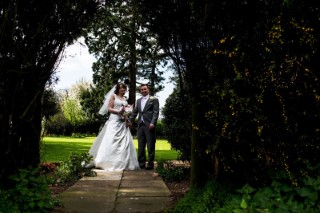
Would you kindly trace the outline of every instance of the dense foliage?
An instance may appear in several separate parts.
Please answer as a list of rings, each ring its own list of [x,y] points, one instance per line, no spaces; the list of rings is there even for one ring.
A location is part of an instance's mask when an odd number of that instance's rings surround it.
[[[0,187],[0,212],[3,213],[38,212],[50,212],[56,205],[61,204],[61,200],[57,197],[52,197],[52,192],[49,187],[52,185],[62,185],[68,182],[72,183],[78,180],[84,176],[96,176],[97,174],[89,168],[84,168],[83,165],[92,161],[92,156],[89,156],[88,153],[77,153],[73,152],[70,156],[68,160],[57,163],[42,163],[39,167],[35,168],[30,167],[26,169],[17,170],[17,173],[10,176],[8,184]]]
[[[255,1],[184,1],[160,0],[158,1],[142,1],[141,9],[150,22],[151,29],[158,34],[163,49],[173,58],[182,85],[186,85],[191,102],[191,123],[192,141],[191,146],[192,172],[191,178],[192,186],[201,186],[205,181],[205,174],[211,174],[220,179],[230,179],[257,184],[263,184],[269,181],[268,172],[283,170],[294,176],[308,175],[307,166],[316,164],[319,150],[319,111],[319,60],[319,4],[311,1],[283,1],[277,2]],[[179,115],[170,119],[181,120]],[[211,166],[205,167],[210,160]]]
[[[320,211],[320,203],[318,198],[319,194],[320,179],[319,172],[317,177],[305,177],[301,179],[299,186],[293,185],[291,183],[290,177],[285,173],[278,172],[274,177],[274,180],[268,185],[256,189],[248,184],[246,184],[239,188],[233,185],[223,184],[213,181],[209,181],[203,189],[194,189],[188,192],[186,196],[182,198],[176,206],[168,211],[172,213],[188,212],[193,213],[207,212],[224,213],[234,212],[239,213],[266,213],[270,212],[289,213],[299,213],[303,212],[310,213],[315,213]]]
[[[40,175],[39,169],[27,168],[29,169],[22,169],[17,172],[17,174],[10,176],[9,186],[4,187],[0,187],[0,212],[18,212],[47,212],[51,209],[58,203],[57,199],[52,198],[50,189],[47,187],[50,182],[45,176]]]
[[[41,115],[42,103],[42,98],[45,86],[51,79],[65,47],[82,35],[83,29],[91,19],[96,10],[98,1],[92,0],[77,1],[73,0],[54,0],[42,1],[38,0],[32,1],[15,0],[13,1],[1,1],[0,6],[0,65],[1,69],[0,78],[0,143],[1,147],[0,156],[0,183],[18,169],[27,167],[31,165],[35,166],[40,162],[39,153],[42,113]]]
[[[63,135],[68,136],[77,134],[88,135],[97,135],[99,130],[100,126],[104,124],[103,118],[101,115],[101,120],[92,118],[90,112],[84,110],[81,104],[81,96],[90,86],[89,82],[84,81],[80,81],[73,85],[69,88],[64,90],[59,90],[54,92],[55,102],[55,109],[48,104],[42,105],[46,113],[45,119],[43,119],[43,131],[45,135]]]
[[[162,112],[164,117],[162,121],[163,121],[164,125],[164,130],[166,137],[168,141],[171,145],[172,149],[179,151],[179,159],[184,160],[189,160],[190,162],[191,156],[191,113],[191,109],[190,98],[185,94],[179,93],[176,89],[166,100],[166,102]]]

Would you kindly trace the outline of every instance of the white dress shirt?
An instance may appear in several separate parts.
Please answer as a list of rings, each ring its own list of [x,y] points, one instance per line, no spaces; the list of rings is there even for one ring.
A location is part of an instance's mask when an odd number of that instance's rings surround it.
[[[146,103],[149,98],[149,95],[142,97],[141,104],[141,110],[143,111]]]

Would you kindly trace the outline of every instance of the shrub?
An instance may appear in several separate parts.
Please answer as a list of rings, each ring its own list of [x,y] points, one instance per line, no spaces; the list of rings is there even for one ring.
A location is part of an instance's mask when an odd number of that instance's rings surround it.
[[[166,136],[164,130],[164,125],[162,121],[163,120],[158,120],[156,130],[156,137],[159,139],[166,139]]]
[[[51,209],[55,206],[58,201],[51,197],[51,192],[48,186],[48,180],[45,176],[41,175],[38,168],[30,168],[28,169],[23,169],[19,170],[17,174],[10,176],[9,179],[13,182],[10,184],[12,187],[0,190],[0,206],[1,212],[15,213],[24,212],[45,212]]]
[[[320,189],[320,176],[315,178],[309,177],[305,177],[302,184],[299,186],[290,185],[290,181],[284,179],[280,180],[274,180],[271,185],[262,188],[256,189],[247,184],[243,186],[233,198],[222,208],[215,212],[220,213],[229,212],[246,213],[265,212],[294,213],[315,213],[320,212],[320,203],[319,199]]]
[[[72,127],[71,123],[67,120],[62,112],[59,113],[53,116],[48,120],[46,120],[45,124],[43,128],[44,128],[45,135],[70,135],[72,131]]]
[[[181,181],[185,179],[186,178],[187,170],[189,170],[189,168],[181,167],[177,167],[170,161],[164,162],[166,161],[160,160],[157,165],[157,169],[156,169],[158,173],[164,180],[168,182]]]
[[[167,139],[173,149],[179,151],[180,154],[179,159],[184,160],[190,160],[191,158],[191,110],[190,99],[187,95],[183,95],[179,92],[175,91],[166,99],[166,103],[163,109],[163,114],[164,118],[162,120],[164,127],[164,132]]]
[[[60,162],[60,164],[57,168],[55,174],[55,178],[57,183],[61,183],[78,180],[82,177],[85,176],[96,176],[96,173],[90,168],[84,168],[84,165],[92,162],[92,156],[89,155],[89,153],[72,153],[68,161],[64,161]]]
[[[228,188],[219,184],[214,181],[209,181],[203,189],[191,190],[186,194],[170,212],[175,213],[202,213],[215,212],[214,209],[218,209],[223,206],[225,202],[231,199],[231,195]]]

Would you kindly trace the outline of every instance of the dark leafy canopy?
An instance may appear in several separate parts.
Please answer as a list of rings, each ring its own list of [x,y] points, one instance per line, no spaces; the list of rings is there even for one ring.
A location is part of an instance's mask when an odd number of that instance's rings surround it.
[[[268,171],[284,169],[291,175],[304,173],[307,165],[316,165],[319,151],[320,128],[319,111],[319,53],[319,5],[314,1],[208,1],[182,1],[160,0],[158,1],[141,1],[143,11],[150,21],[152,29],[158,34],[163,48],[183,63],[186,67],[181,79],[188,84],[192,108],[198,111],[192,111],[193,136],[199,130],[200,138],[192,138],[198,141],[192,149],[204,150],[198,153],[199,159],[206,159],[205,154],[211,155],[213,162],[211,169],[202,167],[208,174],[213,170],[216,176],[234,178],[258,182],[266,179]]]
[[[17,0],[0,2],[0,65],[1,69],[0,78],[0,144],[1,148],[0,155],[0,177],[1,181],[9,174],[14,172],[20,168],[25,168],[30,165],[36,165],[40,162],[39,152],[41,125],[41,104],[42,96],[46,82],[51,78],[59,61],[59,59],[66,45],[71,43],[81,35],[84,27],[88,24],[97,7],[97,1],[91,0],[78,1],[74,0],[53,0],[43,1],[37,0],[31,1]]]
[[[94,21],[87,30],[87,34],[85,40],[90,52],[96,56],[97,60],[93,66],[93,78],[94,88],[83,96],[82,104],[87,111],[91,113],[96,113],[103,100],[103,95],[113,86],[115,82],[128,80],[129,86],[129,98],[128,102],[131,104],[135,102],[137,89],[136,87],[139,83],[148,81],[151,85],[153,95],[164,88],[160,85],[164,79],[162,76],[163,71],[158,68],[162,65],[165,65],[165,56],[160,48],[154,34],[152,34],[146,26],[148,23],[138,12],[134,1],[130,0],[122,1],[114,0],[112,1],[106,1],[104,5],[100,7],[99,12],[96,16]]]
[[[217,145],[221,158],[221,162],[228,173],[241,174],[245,173],[244,178],[261,182],[266,176],[266,172],[271,170],[284,169],[291,173],[299,174],[306,169],[306,163],[317,164],[316,156],[319,149],[318,143],[319,137],[319,102],[318,98],[319,90],[318,75],[316,71],[319,66],[316,59],[319,55],[319,39],[317,35],[319,31],[319,12],[311,8],[318,6],[308,1],[302,2],[292,1],[290,5],[285,5],[277,3],[271,4],[260,3],[255,5],[248,5],[251,11],[255,11],[259,18],[256,23],[243,18],[239,25],[243,26],[242,31],[232,34],[219,42],[219,47],[213,56],[224,56],[227,60],[226,72],[217,73],[216,79],[224,80],[216,85],[209,93],[212,98],[212,114],[208,116],[214,126],[218,127],[215,137],[219,143]]]

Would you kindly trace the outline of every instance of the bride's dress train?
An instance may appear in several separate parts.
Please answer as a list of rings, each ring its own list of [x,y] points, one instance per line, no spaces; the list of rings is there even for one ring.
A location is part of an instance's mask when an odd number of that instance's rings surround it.
[[[93,156],[95,167],[105,170],[110,171],[135,170],[140,169],[139,164],[137,158],[137,154],[133,143],[133,139],[130,130],[126,125],[122,118],[118,115],[114,114],[110,114],[108,121],[107,121],[88,152]],[[126,101],[121,100],[116,97],[114,103],[114,108],[119,109],[124,104],[126,104]]]

